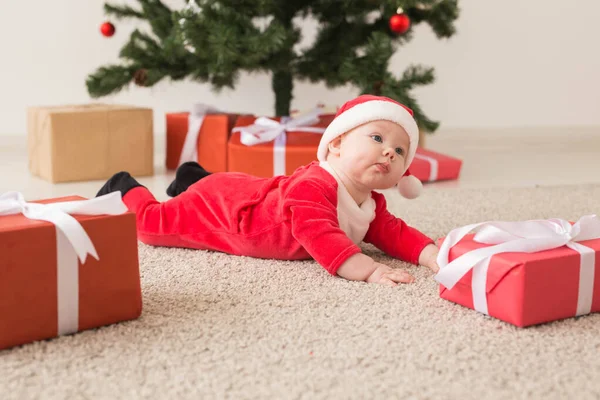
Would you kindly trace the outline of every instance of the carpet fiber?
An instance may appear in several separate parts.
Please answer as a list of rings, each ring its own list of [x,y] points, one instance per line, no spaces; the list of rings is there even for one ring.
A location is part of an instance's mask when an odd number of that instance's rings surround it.
[[[278,262],[199,251],[154,248],[140,244],[140,257],[145,311],[140,319],[46,341],[29,344],[0,352],[0,398],[5,399],[114,399],[163,398],[192,399],[233,398],[330,399],[334,398],[497,399],[535,398],[539,399],[600,398],[600,314],[596,314],[520,329],[439,298],[437,285],[428,269],[412,266],[386,257],[370,245],[364,250],[379,261],[410,270],[417,278],[416,283],[393,288],[333,278],[312,261]],[[599,211],[600,185],[509,189],[477,189],[427,190],[420,199],[408,202],[394,193],[386,193],[391,211],[434,238],[440,237],[455,227],[487,220],[516,220],[557,217],[573,220]]]

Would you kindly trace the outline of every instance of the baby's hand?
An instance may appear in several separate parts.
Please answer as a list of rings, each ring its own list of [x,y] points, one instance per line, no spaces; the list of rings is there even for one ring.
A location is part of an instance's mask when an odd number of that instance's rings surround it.
[[[414,277],[402,270],[398,269],[394,269],[384,264],[378,263],[368,256],[361,253],[357,253],[348,258],[337,270],[337,274],[342,277],[349,280],[358,280],[365,281],[369,283],[375,283],[384,284],[392,286],[396,286],[398,282],[406,283],[410,283],[414,282]]]
[[[404,271],[399,269],[395,269],[383,264],[376,263],[376,268],[374,272],[365,280],[369,283],[375,283],[393,286],[395,286],[399,283],[411,283],[415,281],[414,277],[408,273]]]

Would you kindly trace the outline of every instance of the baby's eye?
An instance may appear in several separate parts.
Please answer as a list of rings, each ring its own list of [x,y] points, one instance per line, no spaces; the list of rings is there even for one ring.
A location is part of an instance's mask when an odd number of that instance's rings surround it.
[[[378,135],[376,134],[371,136],[375,141],[380,143],[382,142],[382,138],[381,135]]]
[[[403,149],[398,147],[398,148],[395,149],[395,150],[398,155],[402,155],[404,154],[404,150]]]

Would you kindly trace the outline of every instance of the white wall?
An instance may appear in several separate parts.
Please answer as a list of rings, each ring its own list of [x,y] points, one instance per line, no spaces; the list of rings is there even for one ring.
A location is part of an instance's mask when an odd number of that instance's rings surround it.
[[[600,54],[598,50],[600,2],[596,0],[459,0],[462,11],[457,26],[458,32],[451,40],[438,41],[427,26],[418,26],[413,41],[394,56],[392,68],[400,74],[409,63],[422,63],[436,67],[438,82],[415,92],[428,116],[442,121],[443,128],[561,125],[600,125]],[[91,101],[85,89],[85,77],[99,66],[116,61],[118,52],[136,25],[134,21],[115,21],[117,32],[110,40],[101,36],[98,29],[104,18],[101,0],[40,0],[22,1],[0,0],[0,134],[26,134],[25,110],[27,106],[82,103]],[[210,102],[223,109],[269,115],[273,112],[273,96],[268,75],[244,76],[236,89],[214,95],[209,85],[187,82],[173,83],[166,81],[152,88],[133,87],[117,95],[101,99],[106,102],[131,104],[153,107],[157,134],[164,132],[164,112],[187,110],[195,101]],[[328,90],[324,86],[299,83],[295,87],[293,107],[304,109],[317,103],[340,104],[358,92],[351,88]],[[308,21],[303,27],[306,43],[314,38],[315,24]],[[169,0],[167,4],[177,6],[184,4],[184,0]],[[126,0],[128,4],[138,4],[133,0]]]

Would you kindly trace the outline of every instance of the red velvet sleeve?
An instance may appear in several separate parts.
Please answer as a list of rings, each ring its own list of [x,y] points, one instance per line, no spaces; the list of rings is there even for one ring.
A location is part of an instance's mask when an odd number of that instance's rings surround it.
[[[337,191],[335,187],[327,186],[321,182],[306,180],[294,185],[288,192],[284,201],[284,211],[290,220],[292,235],[320,265],[324,267],[330,274],[335,275],[338,269],[350,256],[361,252],[360,247],[353,242],[340,227],[337,214]]]
[[[387,210],[387,206],[385,198],[381,193],[372,192],[372,196],[376,203],[376,213],[375,218],[371,223],[363,242],[371,243],[390,256],[418,265],[419,256],[424,247],[433,242],[433,240],[416,229],[407,225],[404,221],[394,216]]]

